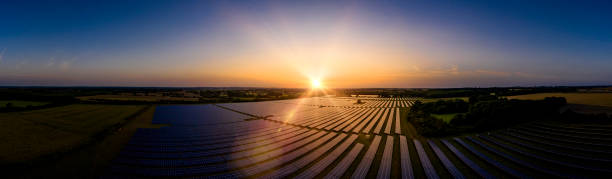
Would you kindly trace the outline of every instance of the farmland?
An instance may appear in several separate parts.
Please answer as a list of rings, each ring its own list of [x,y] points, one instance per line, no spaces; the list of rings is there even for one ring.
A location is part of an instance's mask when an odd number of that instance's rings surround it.
[[[128,101],[149,102],[169,101],[188,102],[197,102],[199,98],[189,97],[175,97],[163,96],[155,95],[147,96],[141,95],[141,96],[125,94],[121,94],[123,95],[103,95],[87,96],[79,97],[78,99],[85,101]]]
[[[435,102],[439,100],[462,100],[467,102],[468,100],[469,102],[469,98],[467,97],[455,97],[453,98],[426,98],[420,99],[420,101],[425,102]]]
[[[440,119],[447,123],[448,123],[459,113],[452,113],[450,114],[432,114],[432,116]]]
[[[27,101],[11,100],[8,100],[4,101],[0,101],[0,108],[5,107],[9,104],[13,106],[14,107],[19,107],[36,106],[40,106],[48,104],[49,103],[43,102],[31,101]]]
[[[0,113],[0,135],[2,142],[0,149],[0,158],[3,164],[12,163],[18,163],[41,157],[69,151],[79,146],[92,140],[94,136],[114,126],[124,122],[125,119],[135,114],[144,108],[144,106],[123,106],[101,105],[85,105],[78,104],[31,111],[4,113]]]
[[[127,104],[150,104],[165,103],[182,104],[205,103],[240,102],[250,102],[289,99],[294,99],[303,95],[304,89],[288,89],[246,88],[152,88],[88,88],[80,89],[76,98],[80,101],[92,103]]]
[[[346,178],[407,178],[542,177],[596,177],[612,174],[612,168],[609,164],[612,159],[612,142],[608,133],[612,130],[612,124],[588,124],[547,121],[535,121],[508,128],[480,134],[439,138],[425,138],[414,134],[414,128],[403,118],[404,114],[417,98],[360,98],[364,103],[358,104],[355,97],[317,97],[290,100],[244,103],[228,103],[184,108],[180,106],[163,106],[156,113],[152,123],[165,123],[171,126],[158,129],[140,129],[113,161],[105,176],[153,177],[187,177],[202,176],[216,178]]]
[[[513,99],[534,100],[543,99],[546,97],[562,97],[566,98],[567,102],[573,104],[594,105],[599,106],[612,107],[612,93],[537,93],[535,94],[522,95],[514,96],[509,96],[508,99]]]

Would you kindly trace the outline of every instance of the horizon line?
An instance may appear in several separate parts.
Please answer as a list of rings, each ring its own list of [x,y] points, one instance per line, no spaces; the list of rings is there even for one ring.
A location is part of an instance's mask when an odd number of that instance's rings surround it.
[[[208,86],[100,86],[90,85],[92,86],[84,85],[59,85],[55,86],[51,85],[23,85],[25,86],[17,85],[2,85],[0,88],[180,88],[239,88],[262,89],[310,89],[307,87],[256,87],[234,86],[224,86],[220,87]],[[494,86],[482,87],[478,86],[470,87],[469,86],[465,87],[355,87],[333,88],[325,88],[333,90],[338,89],[453,89],[486,88],[544,88],[548,87],[551,88],[574,87],[612,87],[612,83],[608,85],[551,85],[529,86],[523,86],[519,85],[515,86]]]

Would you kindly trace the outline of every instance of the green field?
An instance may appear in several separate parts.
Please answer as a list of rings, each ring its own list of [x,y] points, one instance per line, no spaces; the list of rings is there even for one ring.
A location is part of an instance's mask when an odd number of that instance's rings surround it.
[[[420,101],[424,103],[431,102],[435,102],[439,100],[458,100],[456,99],[460,100],[467,101],[465,102],[469,101],[469,97],[454,97],[452,98],[429,98],[417,99]]]
[[[451,123],[449,122],[457,115],[462,113],[452,113],[450,114],[431,114],[431,116],[442,120],[447,123]]]
[[[542,99],[546,97],[566,97],[567,103],[574,104],[594,105],[601,106],[612,107],[612,93],[536,93],[538,94],[533,94],[513,96],[508,96],[509,99],[535,100]]]
[[[10,100],[3,100],[1,101],[0,102],[0,108],[4,107],[7,105],[5,104],[11,103],[13,107],[25,107],[29,105],[32,106],[40,106],[45,105],[50,103],[46,102],[42,102],[32,101],[28,101]]]
[[[68,151],[91,140],[93,136],[102,132],[114,126],[125,122],[125,119],[137,113],[142,110],[145,106],[95,105],[76,104],[72,105],[31,111],[21,112],[4,113],[0,114],[0,140],[3,142],[0,145],[0,163],[22,163],[40,157]]]

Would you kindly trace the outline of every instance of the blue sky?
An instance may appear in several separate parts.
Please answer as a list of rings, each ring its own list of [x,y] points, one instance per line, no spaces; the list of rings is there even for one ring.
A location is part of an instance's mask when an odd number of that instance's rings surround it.
[[[268,87],[306,87],[310,79],[319,79],[329,87],[445,87],[567,85],[612,85],[612,13],[612,3],[604,1],[511,1],[507,2],[475,1],[385,1],[381,2],[355,1],[303,1],[297,2],[265,1],[4,1],[0,7],[0,85],[101,86],[245,86]]]

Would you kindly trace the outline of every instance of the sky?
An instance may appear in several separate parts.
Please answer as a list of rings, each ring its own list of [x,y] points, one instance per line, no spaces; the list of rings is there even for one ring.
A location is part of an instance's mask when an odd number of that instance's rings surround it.
[[[612,85],[612,1],[327,1],[103,1],[23,1],[0,1],[0,86],[162,86],[185,87],[309,87],[312,80],[318,80],[325,86],[331,88],[428,88],[518,86]]]

